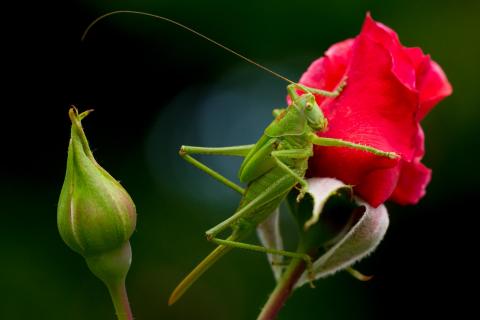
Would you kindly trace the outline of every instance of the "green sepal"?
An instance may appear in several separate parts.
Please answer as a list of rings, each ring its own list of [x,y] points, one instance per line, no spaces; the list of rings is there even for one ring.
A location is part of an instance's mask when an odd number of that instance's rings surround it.
[[[329,178],[313,178],[308,181],[310,187],[308,193],[312,201],[304,202],[296,205],[289,201],[300,228],[300,248],[311,255],[313,259],[313,276],[314,280],[326,277],[340,271],[345,270],[374,251],[384,237],[389,224],[388,212],[383,204],[374,208],[364,201],[348,192],[349,186],[343,185],[346,189],[339,186],[335,192],[325,192],[329,185],[334,185],[337,180]],[[315,202],[323,202],[322,215],[306,231],[305,224],[315,213]],[[310,282],[313,278],[305,271],[296,284],[296,288]],[[320,184],[324,187],[314,189],[315,184]]]
[[[279,217],[280,213],[278,207],[272,214],[267,217],[267,219],[257,226],[257,234],[259,238],[262,245],[268,248],[279,250],[283,250],[283,239],[280,232]],[[280,255],[267,254],[267,258],[272,268],[274,278],[278,281],[281,275],[284,268],[284,257]]]
[[[88,257],[86,259],[87,264],[92,273],[104,282],[109,287],[114,285],[120,282],[124,282],[130,267],[132,258],[131,251],[131,247],[128,240],[124,244],[112,250]]]
[[[298,193],[295,189],[288,195],[287,200],[290,210],[296,221],[298,226],[299,238],[299,250],[312,256],[313,260],[317,259],[324,251],[325,244],[331,241],[340,234],[351,217],[351,213],[357,206],[353,199],[352,188],[335,179],[325,178],[320,179],[319,178],[308,179],[308,189],[306,194],[302,201],[298,202],[297,197]]]
[[[291,212],[298,225],[299,241],[297,252],[302,253],[307,253],[312,257],[313,265],[311,276],[306,271],[302,274],[296,284],[296,288],[315,279],[322,278],[343,270],[354,272],[350,267],[355,263],[374,251],[385,235],[389,222],[387,210],[384,205],[374,208],[362,200],[353,196],[351,187],[335,179],[327,178],[313,178],[307,180],[309,188],[303,199],[299,202],[297,201],[298,191],[293,189],[286,198]],[[279,250],[283,250],[282,236],[279,230],[278,217],[273,216],[257,228],[261,243],[267,247]],[[280,279],[281,267],[274,263],[272,270],[276,279]],[[272,256],[268,258],[270,262],[274,261]],[[369,277],[356,277],[364,280]]]

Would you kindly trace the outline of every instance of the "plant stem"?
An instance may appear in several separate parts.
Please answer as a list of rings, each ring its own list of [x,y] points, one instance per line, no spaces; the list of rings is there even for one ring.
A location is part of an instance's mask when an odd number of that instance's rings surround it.
[[[133,320],[133,317],[129,303],[126,289],[124,280],[122,282],[112,285],[108,286],[111,297],[114,305],[118,320]]]
[[[277,285],[264,306],[257,320],[271,320],[275,319],[280,310],[290,295],[295,284],[298,280],[302,274],[305,269],[305,261],[301,259],[292,259],[292,260],[288,267],[278,282]]]

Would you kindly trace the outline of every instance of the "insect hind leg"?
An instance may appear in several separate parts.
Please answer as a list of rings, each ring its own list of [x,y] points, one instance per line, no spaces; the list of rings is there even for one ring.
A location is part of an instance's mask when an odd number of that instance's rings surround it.
[[[219,239],[214,237],[209,240],[219,245],[227,246],[235,248],[259,252],[270,254],[279,255],[295,259],[301,259],[305,261],[307,271],[312,279],[313,271],[313,265],[311,257],[308,254],[288,251],[268,248],[262,246],[250,244],[245,243],[236,241]]]
[[[291,187],[286,180],[292,177],[285,175],[281,178],[276,180],[270,187],[263,191],[257,196],[242,207],[237,210],[234,214],[225,220],[208,230],[206,232],[207,239],[211,240],[218,234],[226,229],[235,225],[239,221],[249,215],[261,206],[278,198],[282,196],[291,189]]]

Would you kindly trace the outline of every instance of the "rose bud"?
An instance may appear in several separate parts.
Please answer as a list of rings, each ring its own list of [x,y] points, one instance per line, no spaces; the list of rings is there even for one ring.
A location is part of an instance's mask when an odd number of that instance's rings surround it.
[[[60,234],[62,238],[69,247],[84,257],[91,271],[107,285],[113,300],[119,319],[130,319],[131,315],[126,297],[125,284],[125,279],[131,263],[131,252],[129,240],[135,228],[136,222],[136,212],[135,205],[125,189],[105,170],[96,162],[91,151],[80,121],[91,112],[89,111],[79,114],[76,108],[72,107],[68,112],[72,123],[70,144],[69,142],[66,175],[59,199],[57,221]]]

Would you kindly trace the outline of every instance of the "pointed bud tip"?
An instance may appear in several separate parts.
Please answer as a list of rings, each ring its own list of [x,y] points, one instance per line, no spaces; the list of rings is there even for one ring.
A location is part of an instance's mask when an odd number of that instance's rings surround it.
[[[94,109],[90,109],[82,112],[83,113],[79,113],[78,109],[73,105],[72,105],[69,110],[69,116],[72,122],[78,119],[78,120],[82,120],[88,115],[92,112],[94,111]]]

